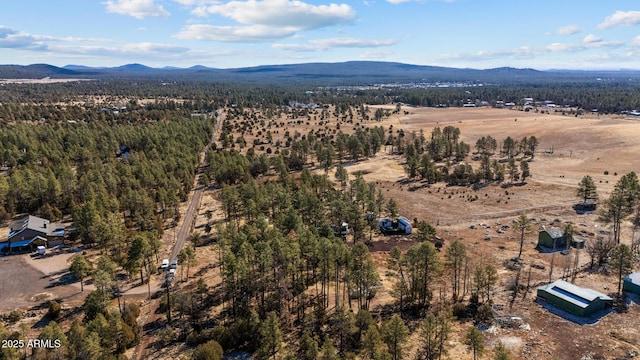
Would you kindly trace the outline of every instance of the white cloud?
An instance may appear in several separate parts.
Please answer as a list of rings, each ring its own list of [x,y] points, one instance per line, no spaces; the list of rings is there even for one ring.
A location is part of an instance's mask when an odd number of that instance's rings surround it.
[[[176,3],[187,7],[195,6],[199,6],[214,5],[222,3],[222,1],[218,0],[172,0]]]
[[[189,49],[185,47],[173,45],[153,43],[147,42],[141,43],[135,43],[125,44],[120,47],[121,51],[125,53],[130,53],[134,54],[139,53],[186,53]]]
[[[200,10],[204,14],[215,14],[232,19],[242,24],[261,25],[275,27],[285,27],[296,28],[300,30],[307,30],[348,23],[355,17],[355,13],[349,5],[345,4],[313,5],[295,0],[251,0],[247,1],[232,1],[222,4],[209,6]]]
[[[180,39],[208,41],[231,42],[261,42],[285,38],[294,35],[298,29],[294,28],[281,27],[273,27],[260,25],[238,26],[216,26],[210,25],[197,24],[193,25],[188,25],[173,37]]]
[[[631,44],[632,47],[640,47],[640,35],[635,37]]]
[[[617,26],[631,26],[640,24],[640,11],[616,11],[614,14],[606,17],[603,23],[599,24],[596,28],[602,29],[606,29]]]
[[[583,39],[583,43],[595,43],[603,41],[601,40],[603,39],[593,34],[589,34]]]
[[[584,50],[584,45],[579,44],[557,43],[553,43],[551,44],[546,46],[545,49],[552,52],[572,52]]]
[[[184,47],[161,44],[147,43],[131,43],[117,46],[111,46],[107,47],[101,46],[55,45],[48,46],[46,50],[68,54],[72,54],[110,57],[117,56],[148,57],[162,57],[176,55],[181,55],[183,56],[189,52],[189,49]]]
[[[162,7],[164,6],[155,3],[154,0],[117,0],[117,2],[109,1],[103,3],[106,7],[107,12],[111,13],[115,13],[123,15],[128,15],[139,19],[143,19],[149,17],[168,17],[171,15]]]
[[[118,57],[128,58],[135,61],[140,58],[179,59],[196,53],[188,48],[174,45],[145,42],[139,43],[117,43],[112,40],[104,39],[69,37],[57,37],[46,35],[34,35],[12,29],[4,26],[0,26],[0,49],[17,49],[44,52],[58,57],[71,56],[81,56]]]
[[[326,39],[311,40],[306,44],[275,44],[271,47],[282,50],[302,52],[311,51],[325,51],[332,48],[373,48],[393,45],[398,42],[394,39],[372,40],[348,38],[330,38]]]
[[[223,26],[204,24],[195,24],[187,25],[173,37],[184,39],[229,42],[257,42],[274,40],[294,36],[301,31],[313,30],[325,27],[351,23],[355,16],[355,11],[347,4],[313,5],[297,0],[258,0],[238,1],[234,0],[226,3],[198,6],[192,11],[193,15],[204,17],[211,15],[218,15],[236,21],[238,25]],[[191,0],[177,0],[184,2]]]
[[[433,57],[432,60],[437,61],[481,61],[506,58],[513,59],[532,59],[539,56],[552,53],[556,54],[569,53],[576,53],[589,50],[602,48],[613,49],[623,47],[625,43],[618,41],[603,41],[600,38],[587,36],[582,43],[553,43],[546,46],[539,47],[523,46],[514,48],[495,50],[483,50],[472,53],[457,53],[443,54]]]
[[[581,30],[580,29],[577,25],[569,25],[558,28],[555,32],[555,34],[562,35],[572,35],[577,33]]]
[[[8,36],[16,34],[17,32],[16,30],[9,28],[5,26],[0,26],[0,38],[7,38]]]
[[[369,50],[370,51],[366,51],[359,55],[360,60],[361,59],[383,59],[393,55],[393,52],[389,51]]]
[[[45,48],[45,45],[42,39],[39,39],[35,36],[9,28],[4,26],[0,26],[0,48],[16,49],[20,49],[41,50]]]
[[[535,48],[528,46],[522,46],[516,48],[496,50],[483,50],[472,53],[462,53],[442,54],[434,57],[434,60],[439,61],[468,60],[472,61],[487,60],[502,58],[531,59],[540,53],[540,49]]]
[[[587,36],[582,43],[554,43],[549,45],[544,48],[551,52],[576,52],[583,51],[591,49],[606,48],[612,49],[621,47],[625,44],[619,41],[603,41],[600,38],[592,39]]]
[[[76,42],[95,43],[106,42],[106,40],[89,38],[67,37],[57,37],[45,35],[34,35],[12,29],[4,26],[0,26],[0,48],[26,49],[33,50],[45,50],[48,48],[47,43],[52,42],[68,42],[66,43]]]

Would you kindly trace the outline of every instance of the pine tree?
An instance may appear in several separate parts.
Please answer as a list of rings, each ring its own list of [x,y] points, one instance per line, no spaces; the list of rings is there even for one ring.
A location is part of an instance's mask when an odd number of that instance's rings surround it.
[[[502,342],[498,342],[498,343],[495,347],[495,351],[494,355],[493,360],[511,360],[511,354],[510,352]]]
[[[83,287],[84,281],[84,277],[90,274],[92,269],[91,263],[82,255],[77,255],[74,259],[70,267],[70,272],[76,277],[80,279],[81,288],[81,292],[85,291]]]
[[[519,242],[520,246],[519,249],[518,259],[520,259],[522,254],[524,242],[526,235],[531,232],[532,229],[530,220],[525,214],[521,214],[516,221],[514,225],[514,230],[519,236]]]
[[[398,314],[394,314],[390,320],[383,324],[381,333],[382,339],[387,345],[393,360],[401,360],[403,357],[403,347],[409,336],[409,330],[402,319]]]
[[[362,341],[362,355],[364,359],[368,360],[372,360],[376,359],[378,354],[382,352],[387,352],[386,345],[382,340],[381,336],[376,325],[375,324],[371,324],[364,333]]]
[[[467,346],[473,353],[474,360],[478,359],[478,356],[482,356],[485,347],[484,340],[482,333],[479,329],[474,326],[468,328],[466,333],[464,342]]]
[[[263,322],[261,323],[259,331],[260,335],[260,343],[258,352],[261,356],[261,358],[267,359],[271,357],[275,359],[282,346],[283,337],[278,318],[275,312],[271,312]]]
[[[623,176],[616,184],[609,198],[606,202],[606,207],[600,215],[600,220],[606,223],[613,223],[613,233],[615,242],[620,244],[621,224],[631,214],[637,205],[640,198],[640,183],[634,171]]]
[[[453,297],[454,301],[457,300],[460,291],[461,285],[461,278],[464,265],[467,257],[466,250],[464,243],[460,242],[459,240],[455,240],[447,250],[445,257],[446,259],[446,266],[451,270],[452,274],[452,285]]]
[[[597,189],[594,181],[591,176],[587,175],[582,178],[582,179],[578,186],[577,193],[576,191],[576,196],[583,199],[583,202],[586,202],[590,200],[597,200],[598,198]]]
[[[610,252],[608,261],[610,265],[614,270],[617,274],[618,278],[618,289],[617,294],[619,298],[621,294],[622,285],[622,281],[623,277],[627,275],[633,271],[633,262],[634,258],[632,253],[629,247],[625,244],[617,244]]]
[[[302,360],[317,360],[319,353],[318,344],[316,340],[310,336],[308,332],[305,332],[300,339],[298,351],[299,358]]]

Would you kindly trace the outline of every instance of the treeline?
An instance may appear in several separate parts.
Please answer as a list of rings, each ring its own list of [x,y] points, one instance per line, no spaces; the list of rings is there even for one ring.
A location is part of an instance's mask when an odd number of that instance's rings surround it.
[[[414,106],[461,106],[469,101],[486,101],[490,103],[499,100],[518,104],[529,97],[542,101],[549,100],[560,106],[577,107],[588,110],[597,109],[599,113],[616,113],[640,108],[640,98],[634,90],[637,83],[630,80],[602,81],[588,80],[569,83],[562,81],[530,85],[502,83],[471,87],[425,88],[384,88],[368,90],[314,86],[299,84],[284,84],[265,86],[258,84],[234,84],[226,82],[186,81],[159,82],[141,79],[135,82],[113,79],[50,84],[5,84],[0,89],[0,118],[12,119],[2,113],[3,106],[11,105],[15,114],[25,112],[24,116],[15,116],[16,119],[64,118],[64,114],[58,113],[48,105],[42,110],[17,110],[18,104],[46,104],[69,103],[83,93],[81,101],[100,105],[97,99],[107,104],[116,105],[126,103],[131,99],[156,99],[160,102],[167,100],[186,100],[186,106],[194,110],[209,110],[210,104],[219,104],[223,107],[258,108],[270,111],[296,103],[332,104],[356,109],[362,106],[402,103]]]
[[[105,122],[110,123],[139,123],[189,117],[194,113],[210,114],[216,110],[215,106],[210,102],[188,101],[181,101],[165,99],[160,99],[150,103],[142,104],[135,100],[128,100],[122,97],[99,101],[88,100],[83,106],[74,102],[82,102],[81,99],[72,100],[70,104],[36,103],[17,103],[9,102],[0,104],[0,123],[5,125],[10,123],[23,121],[41,123],[79,122],[84,123]]]
[[[32,125],[19,123],[6,128],[0,135],[0,162],[5,168],[5,174],[0,177],[0,214],[4,220],[21,213],[37,214],[56,221],[72,213],[79,238],[88,244],[97,244],[119,250],[123,239],[112,232],[125,219],[124,226],[129,229],[162,232],[164,220],[178,217],[177,207],[179,202],[185,200],[193,185],[199,153],[211,136],[213,121],[199,118],[183,118],[135,125],[81,124]],[[123,145],[126,151],[116,156]]]
[[[594,81],[581,83],[552,83],[543,85],[515,85],[505,84],[468,88],[400,89],[387,91],[386,96],[396,102],[400,102],[414,106],[432,106],[445,105],[455,107],[461,106],[469,101],[486,101],[490,103],[497,100],[522,104],[522,99],[531,97],[539,101],[551,101],[560,106],[568,106],[581,108],[589,111],[595,109],[604,114],[621,112],[640,108],[640,96],[631,90],[636,86],[635,81],[604,81],[600,82]]]
[[[448,126],[442,129],[438,127],[434,128],[428,141],[422,130],[418,133],[414,132],[400,139],[396,150],[404,154],[405,159],[404,168],[407,175],[410,179],[419,178],[430,183],[444,181],[450,184],[463,186],[483,182],[501,182],[508,178],[511,183],[518,181],[524,182],[531,175],[528,161],[534,158],[538,142],[535,136],[525,137],[519,142],[508,136],[502,143],[500,154],[507,159],[498,159],[492,158],[498,147],[498,142],[490,136],[484,136],[478,139],[475,146],[477,151],[474,155],[474,159],[480,162],[476,170],[469,162],[462,163],[467,157],[471,149],[469,145],[459,140],[461,130],[452,126]],[[523,155],[519,162],[515,160],[518,155]]]

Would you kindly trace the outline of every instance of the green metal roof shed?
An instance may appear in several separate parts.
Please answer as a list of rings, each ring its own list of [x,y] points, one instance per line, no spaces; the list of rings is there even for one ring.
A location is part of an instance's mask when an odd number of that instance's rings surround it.
[[[612,304],[613,300],[612,298],[604,294],[594,290],[580,287],[567,282],[563,280],[557,280],[557,281],[537,288],[537,297],[542,299],[560,309],[582,317],[588,317]]]
[[[562,230],[554,227],[555,228],[545,229],[539,232],[538,245],[554,250],[563,250],[566,246],[567,238],[564,234]]]
[[[623,279],[623,289],[626,291],[637,294],[640,294],[640,272],[636,272],[631,274]]]

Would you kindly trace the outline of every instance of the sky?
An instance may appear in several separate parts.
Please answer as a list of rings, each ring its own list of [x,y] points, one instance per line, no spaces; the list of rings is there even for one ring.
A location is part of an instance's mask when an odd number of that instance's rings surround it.
[[[363,60],[482,69],[507,66],[520,68],[549,69],[640,69],[640,3],[636,0],[540,0],[529,2],[494,0],[365,0],[356,1],[304,0],[3,0],[0,6],[0,64],[27,64],[42,63],[63,66],[68,64],[107,67],[138,63],[153,67],[201,65],[218,68],[231,68],[264,65]]]

